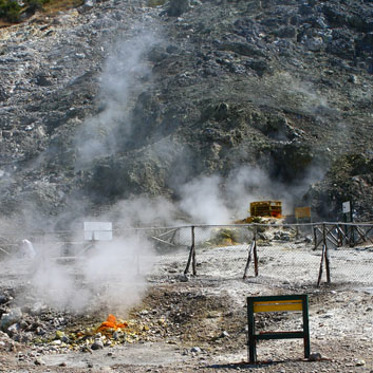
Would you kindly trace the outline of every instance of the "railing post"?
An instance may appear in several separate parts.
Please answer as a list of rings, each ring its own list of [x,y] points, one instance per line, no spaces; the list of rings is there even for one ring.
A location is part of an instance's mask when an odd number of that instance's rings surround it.
[[[316,250],[318,245],[317,242],[317,234],[316,232],[317,228],[314,224],[313,228],[314,242],[314,250]]]
[[[351,222],[350,229],[350,247],[354,247],[355,245],[355,229],[354,224],[353,226]]]
[[[185,275],[189,272],[189,268],[192,260],[193,258],[193,275],[196,275],[196,271],[195,254],[195,235],[194,231],[195,227],[193,225],[191,228],[191,237],[192,241],[188,259],[186,267],[184,271],[184,275]]]
[[[257,277],[259,273],[258,264],[257,246],[257,226],[254,226],[254,244],[253,249],[254,261],[255,277]]]
[[[248,253],[248,257],[245,268],[243,278],[244,281],[247,278],[248,274],[249,267],[250,265],[252,252],[254,244],[254,240],[250,245]]]
[[[325,250],[324,249],[325,263],[326,273],[327,279],[327,283],[329,283],[331,282],[330,273],[329,258],[328,253],[328,249],[326,235],[326,228],[324,223],[323,228],[323,239]]]
[[[317,286],[318,287],[319,287],[321,282],[324,262],[325,260],[325,267],[326,271],[327,283],[331,283],[330,269],[328,253],[327,241],[326,236],[326,227],[325,223],[322,224],[323,230],[322,228],[323,246],[321,256],[320,266],[318,279]]]
[[[195,244],[195,228],[193,225],[192,230],[192,248],[193,246],[192,255],[192,265],[193,275],[195,275],[197,274],[196,267],[196,261]]]
[[[258,264],[257,247],[256,242],[257,232],[257,228],[254,224],[253,229],[253,239],[251,244],[250,244],[248,256],[244,272],[243,279],[244,281],[247,277],[252,255],[253,253],[254,261],[254,268],[256,278],[258,275]]]

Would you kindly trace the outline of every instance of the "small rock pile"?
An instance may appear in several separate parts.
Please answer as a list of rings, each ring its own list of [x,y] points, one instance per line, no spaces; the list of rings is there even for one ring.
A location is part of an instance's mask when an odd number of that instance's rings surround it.
[[[106,320],[100,323],[98,315],[94,316],[88,315],[83,316],[54,310],[39,302],[26,306],[19,307],[9,292],[4,291],[0,298],[1,303],[0,314],[0,349],[4,351],[12,351],[17,350],[17,346],[33,346],[33,350],[45,353],[51,353],[73,351],[90,352],[119,344],[152,341],[166,334],[167,322],[165,318],[157,318],[157,311],[152,312],[145,310],[134,313],[131,319],[124,321],[117,320],[115,316],[110,314]],[[22,360],[27,359],[25,354],[21,354],[18,358]]]

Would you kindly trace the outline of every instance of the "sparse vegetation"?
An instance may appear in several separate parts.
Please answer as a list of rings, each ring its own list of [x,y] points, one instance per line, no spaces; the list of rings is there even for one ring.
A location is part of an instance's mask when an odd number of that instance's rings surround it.
[[[4,19],[6,21],[12,22],[16,22],[18,21],[21,9],[22,9],[18,2],[13,0],[0,0],[0,19]]]
[[[60,11],[66,11],[66,10],[78,7],[84,4],[84,0],[50,0],[44,5],[43,9],[46,14],[52,14],[56,13]]]
[[[154,7],[158,6],[163,5],[166,3],[166,0],[149,0],[148,2],[148,6],[150,7]]]
[[[32,14],[39,10],[42,10],[44,5],[50,1],[51,0],[26,0],[25,2],[26,10],[27,12]]]
[[[217,229],[217,230],[213,232],[213,236],[208,242],[209,245],[224,246],[231,245],[235,245],[241,242],[239,231],[234,229],[227,228],[225,229]]]
[[[26,17],[33,14],[37,11],[42,11],[45,15],[53,14],[59,11],[64,11],[81,5],[85,2],[82,0],[25,0],[23,7],[15,0],[0,0],[0,20],[3,26],[7,23],[15,23],[19,22],[23,19],[28,18]]]

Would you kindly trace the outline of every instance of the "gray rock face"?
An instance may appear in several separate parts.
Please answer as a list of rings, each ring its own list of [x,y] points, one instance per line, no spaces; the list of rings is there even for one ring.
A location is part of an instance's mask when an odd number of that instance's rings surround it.
[[[171,1],[161,6],[146,7],[143,1],[86,1],[84,6],[52,18],[37,14],[19,26],[1,29],[0,54],[0,205],[2,214],[25,219],[24,209],[39,212],[43,216],[59,216],[73,210],[76,215],[89,212],[101,205],[140,194],[177,197],[180,184],[199,176],[217,174],[226,177],[232,171],[248,165],[257,165],[275,180],[289,185],[303,183],[311,168],[327,169],[344,152],[364,153],[368,160],[372,152],[371,101],[373,63],[372,56],[372,5],[363,1],[330,1],[325,3],[296,1]],[[74,209],[77,194],[82,204]],[[40,226],[42,219],[34,218],[33,223]]]
[[[173,17],[178,17],[189,10],[190,10],[190,0],[170,0],[165,13],[170,16]]]

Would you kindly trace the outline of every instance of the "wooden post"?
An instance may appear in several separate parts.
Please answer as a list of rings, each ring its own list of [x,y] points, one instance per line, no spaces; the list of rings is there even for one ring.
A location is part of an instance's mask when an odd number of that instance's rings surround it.
[[[328,248],[327,241],[325,223],[323,226],[323,242],[325,249],[324,248],[325,264],[327,280],[327,284],[331,282],[330,277],[329,257],[328,256]]]
[[[249,250],[248,257],[245,268],[243,278],[244,281],[247,278],[248,274],[249,267],[251,260],[252,250],[253,252],[254,241],[252,241],[252,243],[250,245]]]
[[[317,241],[317,237],[316,228],[317,230],[316,226],[313,226],[314,240],[314,249],[312,250],[316,250],[318,245]]]
[[[324,252],[325,258],[325,265],[326,271],[327,283],[331,283],[330,269],[329,260],[328,251],[328,247],[326,244]]]
[[[325,229],[326,231],[325,225],[323,222],[322,227],[322,239],[323,243],[321,257],[319,272],[317,287],[319,287],[321,282],[323,270],[323,265],[325,257],[326,238],[326,234]]]
[[[195,253],[194,255],[195,247],[195,241],[194,226],[192,226],[191,229],[192,240],[191,247],[187,263],[186,267],[184,271],[184,275],[185,275],[189,272],[189,268],[193,257],[194,268],[193,269],[193,274],[197,274],[195,272]]]
[[[254,230],[254,244],[253,249],[254,259],[255,277],[257,277],[259,272],[258,265],[257,245],[257,228],[255,225]]]
[[[322,228],[323,245],[325,248],[327,243],[326,234],[326,226],[324,222],[322,225],[323,230]]]
[[[322,251],[320,264],[319,271],[318,279],[317,283],[317,287],[321,286],[320,285],[323,271],[323,266],[324,256],[325,246],[323,245]]]
[[[330,265],[329,261],[328,250],[326,234],[326,228],[325,223],[322,224],[323,228],[322,232],[323,236],[323,245],[321,257],[319,273],[317,285],[318,288],[320,286],[323,270],[323,265],[325,260],[325,267],[326,271],[327,283],[331,283],[330,269]]]
[[[248,257],[245,268],[243,277],[244,281],[247,278],[248,274],[249,267],[251,260],[253,254],[255,277],[259,276],[258,275],[258,263],[257,246],[256,242],[257,232],[257,228],[258,227],[254,226],[253,233],[253,240],[251,244],[250,245]]]
[[[197,274],[196,267],[196,261],[195,244],[195,228],[193,225],[192,230],[192,244],[193,248],[192,257],[192,265],[193,275],[195,275]]]
[[[355,245],[355,229],[353,225],[351,225],[350,228],[350,247],[354,247]]]

